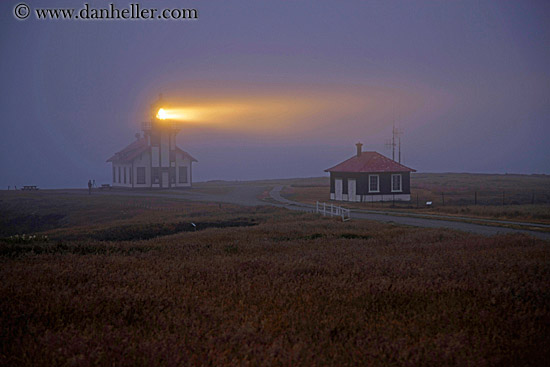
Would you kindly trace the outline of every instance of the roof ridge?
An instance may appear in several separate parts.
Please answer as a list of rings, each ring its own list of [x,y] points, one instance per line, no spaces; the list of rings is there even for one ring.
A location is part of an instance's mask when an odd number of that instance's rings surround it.
[[[336,165],[325,170],[325,172],[414,172],[417,171],[400,163],[376,151],[362,151],[360,155],[355,155]]]

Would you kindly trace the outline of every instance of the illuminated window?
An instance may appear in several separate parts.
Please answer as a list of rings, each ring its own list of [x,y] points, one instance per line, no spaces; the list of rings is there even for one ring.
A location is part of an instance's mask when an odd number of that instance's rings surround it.
[[[369,175],[369,182],[368,180],[369,186],[368,191],[371,192],[379,192],[379,175]]]
[[[391,179],[392,177],[392,192],[401,192],[402,190],[402,175],[400,174],[392,174]]]

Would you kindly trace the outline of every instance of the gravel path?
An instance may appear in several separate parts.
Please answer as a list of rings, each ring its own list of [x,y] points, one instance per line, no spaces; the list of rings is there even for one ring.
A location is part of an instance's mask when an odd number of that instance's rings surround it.
[[[407,216],[397,215],[393,215],[389,212],[381,212],[357,210],[352,210],[352,218],[368,219],[382,222],[421,227],[432,228],[446,228],[489,236],[498,234],[513,233],[524,233],[541,239],[550,240],[550,233],[486,225],[448,220],[443,216],[439,217],[440,219],[434,219],[439,216],[432,215],[433,218],[428,218],[411,214]],[[276,186],[270,193],[271,198],[285,204],[286,208],[298,210],[305,210],[309,211],[314,210],[314,206],[289,200],[280,195],[283,186]],[[527,223],[515,222],[498,221],[498,223],[515,224],[520,224],[524,225]],[[472,218],[461,218],[464,219],[475,220]],[[489,221],[482,220],[484,223]]]

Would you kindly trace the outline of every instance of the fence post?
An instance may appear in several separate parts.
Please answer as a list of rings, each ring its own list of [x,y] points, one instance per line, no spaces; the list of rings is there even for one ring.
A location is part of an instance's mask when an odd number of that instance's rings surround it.
[[[326,214],[326,203],[323,203],[323,216],[327,215]]]
[[[319,211],[319,203],[320,202],[316,201],[316,213],[320,212]]]
[[[331,217],[332,217],[334,213],[333,212],[333,205],[331,202],[330,212],[331,210]]]

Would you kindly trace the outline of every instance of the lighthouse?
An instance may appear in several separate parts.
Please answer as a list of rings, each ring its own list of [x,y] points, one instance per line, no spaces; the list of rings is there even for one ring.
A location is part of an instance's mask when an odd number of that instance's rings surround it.
[[[125,148],[117,153],[106,161],[112,163],[112,177],[113,187],[165,189],[170,188],[192,187],[192,163],[198,161],[188,153],[179,148],[176,144],[176,137],[180,130],[180,126],[166,117],[162,97],[151,105],[147,120],[141,124],[142,134],[136,134],[136,140]]]

